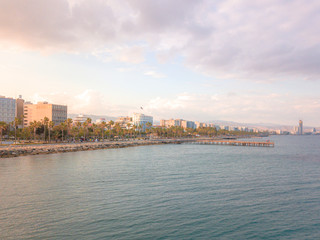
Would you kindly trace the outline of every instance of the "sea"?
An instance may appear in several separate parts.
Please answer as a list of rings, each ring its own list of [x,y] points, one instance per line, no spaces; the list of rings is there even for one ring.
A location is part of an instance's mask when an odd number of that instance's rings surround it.
[[[181,144],[147,146],[19,157],[15,158],[0,159],[0,239],[140,239],[320,239],[320,136],[272,136],[267,139],[275,142],[275,147],[259,147]]]

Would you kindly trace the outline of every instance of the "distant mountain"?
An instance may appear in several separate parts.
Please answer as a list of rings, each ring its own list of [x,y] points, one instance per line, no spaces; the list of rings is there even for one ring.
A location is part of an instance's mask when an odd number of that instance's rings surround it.
[[[91,119],[94,123],[97,119],[104,118],[106,122],[111,120],[114,121],[118,118],[116,117],[109,116],[103,115],[93,115],[81,114],[84,115],[86,117],[91,118]],[[72,118],[73,119],[79,115],[80,114],[68,114],[68,118]]]

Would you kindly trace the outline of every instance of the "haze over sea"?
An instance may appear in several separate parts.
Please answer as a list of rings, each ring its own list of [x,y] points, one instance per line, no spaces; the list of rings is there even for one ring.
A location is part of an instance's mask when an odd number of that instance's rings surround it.
[[[7,159],[0,159],[0,239],[215,239],[320,239],[320,136],[277,136],[270,138],[277,145],[273,148],[197,145],[162,145],[45,155],[29,156]]]

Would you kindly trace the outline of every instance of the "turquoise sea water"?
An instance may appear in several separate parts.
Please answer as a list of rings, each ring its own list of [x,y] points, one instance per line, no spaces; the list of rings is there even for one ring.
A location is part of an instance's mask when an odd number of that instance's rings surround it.
[[[277,145],[273,148],[200,145],[162,145],[46,155],[30,156],[0,160],[0,239],[232,239],[320,239],[320,136],[279,136],[271,138]]]

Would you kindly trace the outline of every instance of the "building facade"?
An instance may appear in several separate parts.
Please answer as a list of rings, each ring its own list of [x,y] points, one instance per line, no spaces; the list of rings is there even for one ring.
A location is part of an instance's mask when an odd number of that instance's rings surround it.
[[[299,120],[298,134],[299,135],[303,135],[303,121],[301,120]]]
[[[183,120],[179,119],[172,119],[168,120],[160,120],[160,126],[163,127],[169,128],[175,126],[181,126],[181,121]]]
[[[183,120],[181,122],[181,127],[185,129],[188,128],[196,129],[196,125],[195,122],[191,121]]]
[[[127,116],[126,117],[122,116],[123,117],[119,117],[115,122],[116,123],[118,123],[122,129],[131,129],[134,123],[133,122],[131,117]]]
[[[46,117],[56,125],[57,125],[66,120],[67,120],[67,106],[63,105],[50,104],[47,102],[38,102],[37,104],[33,104],[27,101],[24,105],[24,126],[29,126],[31,122],[36,121],[41,121]]]
[[[17,108],[16,104],[16,100],[12,98],[7,98],[4,96],[0,96],[0,121],[8,123],[13,122],[16,116]]]
[[[134,125],[138,127],[141,126],[141,130],[144,131],[148,128],[148,123],[150,123],[152,127],[153,123],[153,118],[152,116],[148,116],[140,113],[134,113],[132,119]]]

